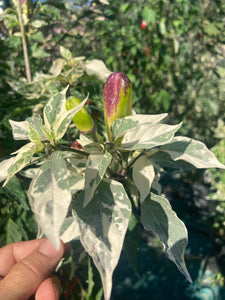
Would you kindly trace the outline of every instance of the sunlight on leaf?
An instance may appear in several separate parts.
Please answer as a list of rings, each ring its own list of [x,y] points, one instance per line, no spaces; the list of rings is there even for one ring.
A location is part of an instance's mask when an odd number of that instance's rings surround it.
[[[81,236],[81,242],[85,249],[93,259],[96,266],[100,273],[103,285],[105,299],[109,300],[110,298],[112,286],[112,275],[117,264],[120,256],[131,213],[131,206],[130,201],[123,187],[119,182],[102,180],[91,202],[85,207],[83,207],[84,193],[79,196],[73,204],[73,211],[74,217],[77,221],[79,223]]]
[[[151,193],[151,195],[142,203],[141,210],[141,221],[146,230],[150,230],[154,232],[158,238],[163,244],[167,255],[177,266],[180,271],[186,278],[189,282],[193,282],[186,267],[184,259],[184,251],[186,246],[188,242],[187,231],[185,226],[183,222],[179,219],[174,211],[173,211],[169,202],[166,198]]]
[[[49,158],[41,167],[37,175],[32,181],[28,191],[31,206],[34,213],[36,217],[38,223],[42,230],[46,235],[55,247],[57,249],[59,249],[60,243],[60,233],[61,227],[67,214],[67,211],[70,204],[72,198],[71,193],[68,187],[68,178],[70,177],[70,173],[67,169],[65,159],[62,157],[60,152],[53,152]]]

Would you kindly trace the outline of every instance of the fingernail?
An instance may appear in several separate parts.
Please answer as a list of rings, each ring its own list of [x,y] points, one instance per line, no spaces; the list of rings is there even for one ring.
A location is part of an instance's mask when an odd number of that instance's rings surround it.
[[[54,258],[52,257],[57,257],[59,254],[59,250],[56,250],[49,240],[47,240],[40,246],[39,251],[40,252],[46,256],[50,257]]]

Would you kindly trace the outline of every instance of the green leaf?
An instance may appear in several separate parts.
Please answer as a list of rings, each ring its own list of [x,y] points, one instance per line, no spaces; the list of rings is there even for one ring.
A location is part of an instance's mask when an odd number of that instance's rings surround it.
[[[181,170],[193,170],[194,168],[194,166],[184,161],[180,160],[174,161],[169,154],[163,151],[160,151],[161,149],[160,147],[159,151],[158,151],[150,155],[149,158],[154,164],[161,168],[169,168]],[[147,153],[148,155],[148,152]]]
[[[60,233],[61,227],[67,214],[68,208],[70,204],[72,197],[69,188],[68,183],[68,179],[71,175],[67,168],[65,160],[61,152],[57,151],[52,153],[52,154],[49,158],[41,167],[35,178],[31,182],[28,192],[29,197],[31,206],[36,218],[38,223],[42,230],[52,243],[58,250],[60,246]]]
[[[18,242],[22,241],[22,236],[16,223],[10,218],[8,221],[6,228],[6,244],[9,244],[14,242]]]
[[[101,181],[111,161],[112,157],[110,153],[108,152],[103,153],[105,154],[99,155],[89,155],[86,167],[85,174],[85,191],[84,206],[88,205],[94,194],[97,187]]]
[[[131,130],[125,133],[123,139],[121,143],[121,148],[128,150],[150,149],[151,148],[165,144],[169,142],[173,139],[175,132],[180,128],[182,124],[181,123],[177,125],[157,124],[145,124]]]
[[[13,199],[19,203],[25,210],[29,210],[29,207],[27,201],[27,196],[25,191],[22,187],[19,180],[16,176],[13,176],[8,182],[8,184],[4,187],[4,191],[5,189],[7,196],[8,194],[10,198]]]
[[[11,120],[9,120],[9,122],[12,128],[13,132],[13,136],[15,140],[29,140],[28,127],[28,122],[26,121],[19,122]]]
[[[142,203],[150,192],[150,189],[155,176],[155,173],[154,168],[151,162],[147,156],[143,155],[138,159],[135,162],[133,166],[133,171],[132,175],[134,182],[136,185],[140,193],[140,202]]]
[[[46,129],[51,132],[51,127],[53,123],[54,123],[58,116],[66,112],[66,106],[65,108],[66,98],[66,93],[68,89],[68,85],[64,90],[56,94],[50,98],[46,105],[44,109],[44,121]]]
[[[33,41],[44,41],[44,37],[42,32],[40,31],[36,31],[35,33],[30,35],[30,39]],[[39,51],[39,49],[36,50]]]
[[[130,116],[129,116],[122,118],[116,119],[113,123],[111,128],[114,138],[116,139],[123,135],[128,131],[132,129],[134,129],[141,125],[148,124],[153,124],[158,123],[162,120],[166,118],[168,114],[164,113],[165,114],[151,115],[138,114]]]
[[[132,213],[129,223],[128,228],[125,239],[123,248],[130,264],[136,273],[138,273],[137,267],[138,259],[138,254],[140,239],[140,228],[139,224],[133,214]]]
[[[68,61],[69,60],[72,58],[72,54],[71,54],[70,50],[60,45],[60,55]]]
[[[30,22],[30,25],[34,27],[35,28],[40,28],[40,27],[48,25],[49,24],[45,21],[40,19],[35,19],[37,20],[32,20],[34,21]]]
[[[52,125],[52,132],[55,139],[56,140],[57,140],[61,139],[64,135],[75,114],[84,106],[88,99],[88,97],[87,97],[77,106],[70,110],[60,114],[61,115],[58,115],[56,119]]]
[[[109,300],[112,287],[112,275],[119,259],[128,225],[131,213],[131,205],[126,193],[121,183],[114,181],[102,180],[91,202],[85,207],[83,206],[84,198],[84,192],[82,192],[73,204],[73,209],[74,217],[79,223],[81,235],[80,239],[83,246],[90,256],[92,257],[95,264],[100,273],[103,285],[105,299]]]
[[[186,267],[184,259],[184,251],[186,246],[188,242],[187,231],[185,226],[183,222],[179,219],[174,211],[173,211],[169,202],[166,198],[151,193],[142,204],[141,209],[141,221],[146,230],[150,230],[154,232],[158,238],[163,244],[165,248],[165,251],[169,259],[171,259],[177,266],[180,271],[186,278],[190,282],[192,282],[191,278]]]
[[[217,159],[213,153],[206,147],[206,145],[199,141],[185,137],[174,137],[174,139],[168,144],[161,147],[160,150],[164,151],[170,155],[172,159],[176,161],[179,160],[183,160],[193,165],[197,168],[220,168],[225,169],[225,165],[221,164]]]
[[[154,23],[156,19],[156,12],[153,10],[146,7],[145,6],[142,12],[142,18],[148,23],[146,24],[153,23]]]
[[[38,59],[48,57],[52,56],[48,53],[48,52],[43,49],[38,49],[37,47],[36,51],[33,52],[32,55],[33,58],[40,58]]]

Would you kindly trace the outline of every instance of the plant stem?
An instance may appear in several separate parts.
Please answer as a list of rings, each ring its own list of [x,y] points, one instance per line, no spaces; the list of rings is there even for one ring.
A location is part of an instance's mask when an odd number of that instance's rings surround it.
[[[89,156],[89,153],[85,152],[86,151],[76,149],[61,145],[59,145],[58,144],[57,149],[59,149],[63,151],[67,151],[74,152],[81,155],[88,156]]]
[[[129,169],[140,157],[144,154],[145,150],[144,150],[138,155],[127,165],[127,169]]]
[[[32,79],[31,78],[31,73],[29,59],[27,48],[26,38],[25,34],[23,18],[22,13],[21,5],[20,0],[17,0],[18,20],[19,18],[20,29],[22,37],[22,43],[24,58],[25,63],[26,75],[28,83],[31,83]]]

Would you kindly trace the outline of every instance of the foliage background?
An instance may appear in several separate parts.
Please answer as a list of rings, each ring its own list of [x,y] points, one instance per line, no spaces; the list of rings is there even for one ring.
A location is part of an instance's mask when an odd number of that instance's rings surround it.
[[[85,71],[83,63],[84,59],[102,59],[110,71],[121,71],[127,74],[133,84],[134,109],[138,112],[151,114],[169,112],[171,124],[183,121],[182,134],[203,141],[210,148],[222,139],[217,133],[218,120],[224,121],[225,101],[225,4],[220,0],[207,1],[178,0],[174,1],[154,0],[120,1],[53,1],[28,1],[28,8],[24,13],[25,26],[32,81],[27,83],[18,17],[15,6],[7,2],[7,9],[1,19],[0,62],[1,79],[0,84],[0,158],[6,157],[21,145],[17,142],[13,141],[8,121],[10,118],[20,121],[31,115],[35,115],[50,96],[70,83],[69,94],[84,98],[84,92],[89,92],[90,100],[88,108],[96,118],[102,114],[102,100],[103,82]],[[19,240],[34,238],[36,233],[36,226],[28,206],[25,190],[27,183],[15,176],[9,187],[0,188],[0,229],[2,233],[0,237],[0,245]],[[202,174],[194,174],[189,182],[203,182]],[[73,58],[79,58],[72,61],[59,46],[69,49]],[[71,144],[75,136],[69,132],[67,138]],[[146,20],[147,25],[145,29],[140,28],[142,20]],[[65,59],[63,68],[58,59]]]

